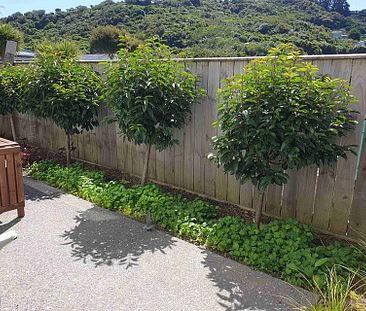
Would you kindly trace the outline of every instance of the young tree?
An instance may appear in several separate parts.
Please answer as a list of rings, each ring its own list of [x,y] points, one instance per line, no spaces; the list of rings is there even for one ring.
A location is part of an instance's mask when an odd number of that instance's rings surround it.
[[[22,46],[24,38],[23,39],[23,34],[17,29],[13,27],[9,24],[2,23],[1,25],[0,23],[0,58],[4,57],[5,50],[7,41],[14,41],[18,43],[17,47],[18,49]]]
[[[118,64],[110,69],[108,76],[106,97],[107,103],[114,113],[120,129],[127,139],[139,145],[146,144],[146,153],[142,178],[142,184],[146,183],[148,176],[148,168],[151,146],[155,145],[158,150],[162,150],[172,146],[178,141],[173,138],[173,130],[182,128],[190,115],[192,106],[196,100],[198,93],[196,89],[196,77],[191,73],[186,71],[183,63],[172,60],[172,52],[167,46],[161,44],[152,38],[143,45],[139,45],[135,51],[131,52],[126,49],[121,49],[118,54],[119,58]]]
[[[100,96],[102,91],[102,79],[89,66],[78,63],[75,52],[75,48],[73,44],[68,42],[54,43],[49,43],[43,44],[38,51],[38,57],[36,61],[36,72],[32,86],[34,93],[32,107],[32,111],[35,115],[49,119],[65,131],[67,137],[66,148],[66,159],[68,165],[71,160],[71,135],[80,133],[84,130],[89,130],[98,125],[97,116]]]
[[[213,158],[227,172],[234,175],[242,183],[250,180],[262,194],[262,204],[257,208],[256,221],[258,225],[265,199],[264,194],[267,187],[273,184],[282,185],[288,181],[287,169],[298,169],[310,165],[334,165],[339,157],[346,157],[347,153],[352,150],[352,146],[341,145],[337,138],[344,135],[346,131],[352,129],[355,123],[348,105],[353,99],[346,81],[320,76],[316,67],[300,59],[298,51],[293,49],[291,45],[283,45],[270,51],[269,56],[250,62],[245,71],[227,80],[226,85],[220,92],[220,99],[217,125],[221,128],[222,134],[213,138],[213,145],[217,153]]]

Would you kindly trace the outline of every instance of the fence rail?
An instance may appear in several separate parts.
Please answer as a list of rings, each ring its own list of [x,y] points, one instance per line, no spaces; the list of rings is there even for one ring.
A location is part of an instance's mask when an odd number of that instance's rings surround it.
[[[152,149],[149,173],[150,179],[248,208],[255,208],[258,203],[258,193],[250,183],[242,185],[233,177],[226,174],[207,160],[207,154],[211,152],[210,138],[218,132],[212,125],[217,113],[217,91],[223,79],[243,70],[251,58],[236,58],[216,59],[191,59],[188,64],[193,73],[199,77],[199,86],[207,90],[207,96],[198,104],[193,107],[192,117],[185,129],[174,133],[181,143],[172,148],[162,152]],[[266,213],[279,218],[295,218],[316,228],[339,235],[357,238],[362,234],[366,235],[366,142],[361,149],[357,147],[357,155],[350,154],[347,160],[339,159],[335,168],[313,166],[296,171],[289,170],[290,180],[284,187],[272,186],[267,191]],[[135,175],[141,176],[145,146],[136,146],[121,137],[115,124],[103,124],[92,131],[73,137],[73,157],[86,161],[113,168]],[[328,56],[324,57],[306,57],[305,59],[319,67],[321,73],[347,80],[352,86],[352,92],[360,101],[351,104],[353,109],[360,112],[357,117],[359,122],[355,130],[343,139],[342,143],[360,145],[365,138],[362,134],[366,110],[366,55]],[[19,115],[16,124],[19,137],[23,137],[35,144],[56,151],[65,146],[65,134],[48,120],[38,120],[28,115]],[[10,136],[8,121],[3,118],[0,125],[0,132]],[[100,119],[111,113],[105,107],[100,107]],[[93,69],[100,70],[100,65],[92,62]],[[356,177],[356,172],[359,161],[359,169]]]

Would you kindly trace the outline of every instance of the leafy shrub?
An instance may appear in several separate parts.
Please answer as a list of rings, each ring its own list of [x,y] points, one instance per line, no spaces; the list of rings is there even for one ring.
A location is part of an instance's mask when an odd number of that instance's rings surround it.
[[[277,220],[267,224],[263,224],[258,228],[252,223],[243,221],[236,217],[218,217],[218,208],[200,200],[189,200],[180,196],[162,192],[157,185],[150,184],[143,186],[131,185],[124,181],[111,181],[101,172],[87,170],[79,165],[65,167],[52,161],[41,161],[29,167],[29,172],[33,177],[72,193],[106,208],[118,211],[128,216],[140,219],[147,213],[151,214],[154,221],[158,226],[171,232],[197,242],[224,253],[239,261],[260,269],[280,276],[287,281],[293,284],[303,286],[309,285],[304,276],[309,280],[316,282],[317,286],[326,286],[328,270],[334,267],[339,275],[346,279],[349,270],[340,269],[340,264],[348,267],[358,269],[366,266],[366,258],[360,250],[352,246],[346,246],[336,242],[325,246],[314,244],[315,237],[308,225],[302,224],[294,220]]]
[[[0,68],[0,115],[5,115],[12,112],[17,111],[22,112],[25,110],[26,100],[28,92],[28,85],[30,78],[31,68],[24,66],[7,66]]]

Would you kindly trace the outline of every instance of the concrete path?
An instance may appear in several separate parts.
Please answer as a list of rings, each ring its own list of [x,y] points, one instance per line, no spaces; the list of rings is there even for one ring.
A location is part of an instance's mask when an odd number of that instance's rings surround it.
[[[0,310],[41,310],[91,310],[95,311],[136,310],[154,311],[159,310],[186,311],[223,310],[291,310],[282,297],[298,297],[304,295],[291,286],[277,279],[159,231],[145,232],[141,224],[110,211],[99,208],[85,201],[47,186],[39,182],[26,178],[26,191],[27,195],[26,216],[23,220],[16,219],[16,212],[11,212],[0,215],[0,233],[10,229],[15,230],[20,237],[0,251]]]

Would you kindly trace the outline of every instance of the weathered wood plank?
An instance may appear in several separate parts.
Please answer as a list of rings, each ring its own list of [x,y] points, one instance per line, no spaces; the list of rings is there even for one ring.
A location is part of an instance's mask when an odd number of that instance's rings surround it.
[[[164,161],[164,157],[165,153],[161,151],[156,150],[156,157],[155,161],[156,169],[156,179],[161,182],[165,183],[165,174]]]
[[[171,147],[164,150],[164,163],[165,179],[165,183],[172,184],[170,185],[175,185],[175,150],[174,146]]]
[[[223,200],[227,200],[234,203],[239,203],[239,183],[237,183],[237,200],[235,195],[235,185],[229,185],[234,189],[230,190],[228,186],[228,177],[232,181],[233,176],[229,176],[224,172],[223,168],[216,169],[216,198]],[[224,80],[228,77],[233,76],[234,72],[234,62],[223,61],[225,62],[220,62],[219,83],[219,87],[221,88],[225,86],[225,82]],[[221,135],[221,130],[219,127],[216,131],[216,135]],[[235,176],[234,179],[235,182]]]
[[[151,146],[151,150],[149,163],[148,174],[148,179],[156,179],[156,148],[153,144],[153,146]]]
[[[0,184],[1,202],[1,206],[8,206],[10,202],[9,196],[8,189],[7,175],[5,165],[5,157],[4,155],[0,155]]]
[[[337,164],[333,201],[330,217],[329,230],[335,233],[343,235],[346,234],[355,184],[355,173],[357,161],[357,156],[349,153],[347,160],[340,158]],[[349,132],[347,136],[342,141],[343,144],[348,145],[359,145],[360,143],[362,128],[362,121],[364,117],[365,108],[364,107],[366,98],[365,95],[365,78],[366,59],[354,59],[352,65],[351,81],[352,85],[352,92],[359,100],[359,102],[350,104],[352,109],[361,112],[355,117],[359,122],[354,131]]]
[[[246,182],[245,184],[241,185],[239,183],[239,204],[244,207],[249,208],[254,208],[253,199],[253,184],[250,182]],[[236,61],[238,60],[234,61],[234,75],[235,75],[244,71],[249,61],[243,60]],[[234,177],[228,177],[230,178],[228,179],[232,178]],[[232,183],[230,180],[230,184]]]
[[[9,201],[11,205],[16,204],[17,202],[16,183],[16,176],[14,162],[14,154],[6,154],[5,158],[7,162],[7,177],[9,196]]]
[[[282,202],[281,214],[281,218],[285,219],[290,218],[295,218],[296,214],[296,208],[295,210],[297,198],[297,185],[296,187],[297,181],[298,175],[297,175],[295,170],[289,170],[285,172],[289,175],[289,179],[288,182],[284,186]]]
[[[215,197],[216,189],[216,177],[217,167],[207,159],[208,154],[212,152],[212,148],[211,139],[216,135],[217,131],[212,125],[214,121],[217,117],[217,90],[219,86],[220,72],[220,62],[210,62],[208,65],[208,72],[204,72],[204,77],[208,74],[207,100],[207,104],[205,105],[204,122],[204,138],[203,142],[204,152],[204,178],[204,193],[212,197]]]
[[[358,174],[356,182],[355,191],[350,214],[350,218],[348,234],[349,236],[364,240],[366,236],[366,135],[363,144],[363,148],[361,156]]]
[[[314,211],[312,223],[316,228],[327,230],[329,225],[330,218],[334,193],[335,177],[335,173],[334,169],[327,167],[320,167],[319,172],[314,207]],[[348,81],[350,80],[352,68],[352,59],[338,61],[340,60],[321,60],[323,61],[316,60],[311,62],[320,69],[319,73],[329,75],[333,78],[338,77]]]
[[[204,121],[203,117],[206,111],[205,106],[209,104],[206,96],[204,96],[201,101],[201,104],[195,105],[194,110],[194,184],[193,182],[194,191],[198,193],[204,193],[205,175],[205,158],[204,151],[205,153],[204,144],[205,139],[204,130]],[[198,85],[199,87],[205,89],[207,92],[208,80],[207,74],[208,70],[208,62],[197,62],[197,75],[199,80]]]
[[[196,111],[195,107],[201,103],[198,102],[193,105],[192,110],[192,114],[186,125],[184,129],[184,134],[183,145],[184,143],[183,152],[184,152],[183,157],[184,161],[183,182],[183,187],[189,190],[194,191],[194,141],[195,143],[194,129],[195,111]],[[194,61],[188,64],[188,67],[195,76],[197,73],[197,65]],[[198,83],[197,86],[198,88]]]
[[[17,202],[23,202],[24,200],[24,184],[23,180],[21,154],[22,153],[18,152],[14,154],[14,162],[16,178],[16,184],[17,198]]]
[[[280,217],[281,213],[281,207],[283,190],[283,186],[274,185],[270,185],[272,186],[269,186],[266,192],[266,199],[265,212],[270,215],[273,216]]]
[[[239,199],[240,201],[240,205],[247,208],[253,208],[253,184],[250,182],[246,182],[246,183],[240,186],[240,194],[239,192],[240,197]]]
[[[178,140],[179,142],[178,144],[174,146],[174,185],[179,187],[183,187],[184,185],[184,133],[183,129],[181,130],[176,130],[175,132],[175,136]]]
[[[300,221],[309,224],[311,223],[312,219],[314,203],[317,175],[317,168],[313,166],[311,166],[304,168],[300,169],[296,174],[298,175],[296,179],[296,194],[297,198],[295,207],[296,211],[296,218]]]
[[[317,189],[315,198],[313,219],[312,223],[314,227],[324,230],[328,230],[329,223],[330,213],[332,206],[332,199],[334,195],[335,173],[334,168],[321,166],[319,169],[319,174],[318,178]]]
[[[117,123],[115,124],[116,130],[116,136],[117,156],[117,169],[127,173],[131,173],[132,172],[128,172],[128,163],[127,165],[128,151],[129,151],[127,139],[125,139],[123,135],[119,132],[119,129]]]

